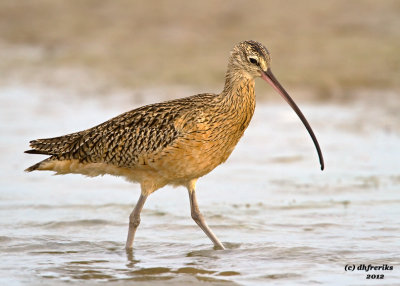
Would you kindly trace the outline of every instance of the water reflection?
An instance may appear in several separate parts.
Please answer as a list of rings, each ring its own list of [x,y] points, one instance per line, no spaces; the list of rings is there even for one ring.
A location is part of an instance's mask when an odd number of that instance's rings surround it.
[[[136,264],[140,263],[140,260],[135,259],[134,254],[134,250],[126,250],[126,256],[128,263],[125,265],[129,268],[134,268]]]

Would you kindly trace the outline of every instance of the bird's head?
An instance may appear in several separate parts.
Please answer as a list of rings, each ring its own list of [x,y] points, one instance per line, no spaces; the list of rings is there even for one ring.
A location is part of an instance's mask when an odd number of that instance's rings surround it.
[[[230,63],[230,68],[236,73],[243,77],[252,79],[256,77],[261,77],[263,72],[268,70],[271,60],[269,51],[261,44],[255,41],[249,41],[241,42],[235,46],[231,52]]]
[[[322,171],[324,168],[324,162],[321,150],[318,142],[311,127],[300,109],[272,73],[271,68],[271,59],[269,51],[261,44],[255,41],[250,40],[241,42],[235,46],[231,52],[231,56],[229,60],[228,72],[232,78],[242,78],[253,79],[257,77],[260,77],[271,85],[284,99],[292,108],[300,118],[310,135],[317,150]]]

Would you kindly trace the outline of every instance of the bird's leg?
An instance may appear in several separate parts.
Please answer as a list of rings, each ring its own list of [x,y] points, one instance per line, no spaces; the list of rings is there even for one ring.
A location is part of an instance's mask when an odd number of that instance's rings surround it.
[[[219,240],[208,226],[204,219],[204,218],[199,209],[195,192],[195,181],[191,181],[188,187],[191,209],[191,215],[193,219],[197,224],[211,240],[214,244],[215,247],[219,249],[225,249],[221,242]]]
[[[134,238],[136,230],[140,223],[140,214],[147,198],[147,195],[145,195],[141,194],[137,203],[135,207],[131,213],[129,217],[129,227],[127,239],[126,244],[126,249],[130,251],[133,247]]]

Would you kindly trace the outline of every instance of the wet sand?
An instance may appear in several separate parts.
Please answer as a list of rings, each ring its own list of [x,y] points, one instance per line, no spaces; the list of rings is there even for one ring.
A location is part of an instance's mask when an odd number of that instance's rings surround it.
[[[0,221],[0,285],[99,285],[125,285],[133,282],[137,285],[221,285],[398,285],[400,281],[400,244],[399,240],[400,218],[400,119],[398,113],[398,95],[393,95],[393,103],[356,101],[348,104],[299,104],[312,126],[320,142],[326,161],[326,170],[321,172],[312,142],[300,121],[285,103],[259,102],[252,122],[230,159],[198,182],[198,196],[200,207],[209,224],[228,249],[221,251],[214,250],[209,240],[191,219],[186,189],[166,187],[153,194],[146,203],[132,254],[127,254],[124,249],[128,217],[139,195],[139,186],[110,176],[89,179],[78,175],[53,176],[48,172],[24,173],[23,169],[44,157],[22,154],[31,139],[54,136],[85,129],[144,103],[156,101],[153,95],[143,94],[138,102],[134,93],[103,97],[80,97],[73,91],[7,85],[0,90],[0,154],[1,158]],[[346,264],[389,265],[395,268],[390,271],[345,271]],[[366,274],[384,274],[384,280],[366,280]]]

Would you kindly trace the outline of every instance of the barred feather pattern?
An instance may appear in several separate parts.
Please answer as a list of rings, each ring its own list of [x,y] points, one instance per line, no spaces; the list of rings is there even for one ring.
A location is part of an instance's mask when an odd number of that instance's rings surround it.
[[[168,145],[180,135],[174,125],[174,119],[178,117],[188,109],[189,109],[196,103],[196,96],[192,102],[189,98],[145,106],[120,115],[99,125],[87,130],[58,137],[52,138],[34,140],[30,142],[30,146],[36,151],[53,156],[54,159],[60,160],[77,159],[82,163],[103,162],[117,165],[118,166],[131,167],[138,163],[141,154],[148,154]],[[203,95],[201,98],[208,97]]]

